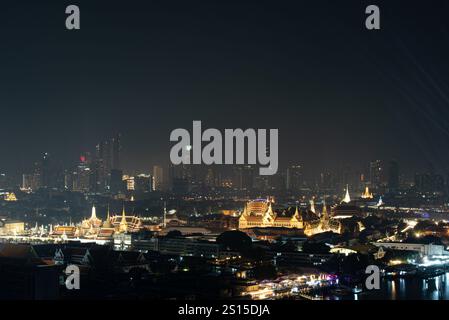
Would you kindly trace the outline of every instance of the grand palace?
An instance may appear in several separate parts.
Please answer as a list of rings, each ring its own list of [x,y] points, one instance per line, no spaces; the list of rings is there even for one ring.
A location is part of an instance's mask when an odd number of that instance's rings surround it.
[[[261,199],[250,201],[246,204],[242,213],[239,219],[239,229],[264,228],[291,228],[302,229],[307,236],[330,231],[336,233],[342,233],[342,225],[339,219],[334,218],[336,215],[341,216],[343,215],[350,216],[358,213],[358,209],[352,202],[349,192],[349,186],[347,186],[345,194],[340,204],[330,208],[331,214],[329,214],[327,204],[323,201],[320,213],[315,207],[315,203],[313,199],[310,202],[310,207],[305,210],[300,211],[298,207],[279,210],[273,210],[273,201],[270,199]],[[373,195],[369,190],[367,186],[361,196],[361,200],[373,200]],[[381,198],[378,205],[381,205]]]
[[[309,236],[315,234],[330,231],[337,233],[341,233],[341,225],[339,221],[333,219],[329,216],[326,204],[324,202],[321,213],[317,212],[313,201],[311,201],[310,209],[307,213],[301,212],[298,207],[288,209],[281,211],[274,211],[273,204],[270,200],[259,199],[257,200],[249,201],[246,205],[239,219],[239,229],[262,228],[272,227],[279,228],[290,228],[303,229],[305,234]]]
[[[306,208],[290,207],[277,210],[273,209],[274,201],[271,199],[258,199],[247,202],[239,218],[239,229],[244,230],[248,230],[254,228],[286,228],[303,230],[304,234],[308,236],[325,232],[332,232],[341,234],[343,227],[341,221],[344,219],[359,215],[361,206],[368,206],[380,207],[384,205],[381,196],[377,202],[367,186],[359,199],[352,200],[349,193],[349,186],[346,186],[346,190],[341,202],[332,206],[328,209],[325,200],[322,201],[321,210],[316,208],[314,199],[310,200],[310,205]],[[363,230],[365,226],[358,224],[359,230]]]
[[[107,218],[103,221],[97,217],[95,205],[94,207],[93,205],[90,218],[83,220],[79,225],[57,226],[51,231],[50,236],[54,237],[71,238],[81,238],[106,240],[112,238],[113,234],[128,233],[132,233],[137,232],[142,229],[142,222],[139,217],[132,215],[127,215],[124,206],[121,214],[111,216],[108,208]]]

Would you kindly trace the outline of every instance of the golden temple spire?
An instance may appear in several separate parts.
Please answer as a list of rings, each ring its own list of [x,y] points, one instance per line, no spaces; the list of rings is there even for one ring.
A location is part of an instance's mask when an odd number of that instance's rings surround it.
[[[122,220],[120,221],[125,222],[126,222],[126,217],[125,219],[126,214],[125,211],[125,207],[123,204],[122,213]]]
[[[349,185],[347,185],[346,192],[344,199],[341,201],[345,203],[350,203],[351,201],[351,199],[349,193]]]
[[[314,213],[316,213],[315,205],[314,200],[314,199],[313,197],[310,201],[310,211]]]
[[[248,215],[247,208],[247,203],[245,203],[244,209],[242,215],[243,216],[247,216]]]
[[[126,232],[128,228],[127,227],[127,223],[125,213],[125,206],[123,205],[122,213],[122,217],[119,228],[120,232]]]
[[[103,228],[113,228],[113,227],[110,220],[110,208],[108,203],[107,216],[105,222],[103,224]]]
[[[272,217],[273,215],[272,203],[270,202],[269,204],[267,213],[271,215]]]
[[[327,206],[325,200],[326,199],[323,199],[323,203],[322,216],[323,219],[327,219],[328,217]]]
[[[301,214],[300,214],[298,206],[296,204],[296,208],[294,216],[298,221],[302,222],[303,219]]]
[[[96,209],[94,205],[93,205],[92,209],[91,218],[92,220],[96,220],[97,219],[96,214]]]
[[[370,187],[366,186],[364,193],[363,192],[361,197],[364,199],[373,199],[373,195],[374,194],[370,193],[369,188]]]

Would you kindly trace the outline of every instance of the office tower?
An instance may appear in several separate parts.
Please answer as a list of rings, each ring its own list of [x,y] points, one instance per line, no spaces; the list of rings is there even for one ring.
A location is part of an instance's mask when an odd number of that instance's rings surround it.
[[[8,186],[7,175],[5,173],[1,173],[0,176],[0,189],[4,189],[8,188]]]
[[[93,176],[95,187],[95,192],[99,192],[104,191],[109,184],[109,177],[112,163],[111,158],[112,153],[111,150],[111,146],[110,142],[106,140],[99,143],[96,147],[96,158],[94,162],[93,169]]]
[[[115,169],[117,170],[121,170],[121,152],[122,148],[121,143],[121,135],[117,134],[114,138],[102,141],[96,145],[96,151],[96,165],[95,165],[97,172],[95,173],[97,181],[98,189],[97,191],[101,191],[106,190],[110,188],[110,182],[111,170]]]
[[[397,162],[398,161],[393,160],[389,162],[388,179],[388,190],[393,193],[397,192],[399,188],[399,166]]]
[[[268,187],[270,190],[285,191],[286,189],[286,171],[281,171],[271,176],[267,176],[268,180]],[[253,177],[253,187],[254,185],[254,181],[256,176],[258,176],[257,172],[256,172]]]
[[[218,166],[206,166],[204,172],[204,182],[203,180],[204,185],[208,188],[213,188],[220,187],[222,184],[222,177],[223,173],[221,172],[221,168]]]
[[[38,189],[40,185],[40,175],[39,175],[35,173],[30,173],[32,174],[23,174],[22,179],[22,188],[25,190],[32,190],[34,191]]]
[[[121,143],[121,134],[119,133],[112,139],[111,144],[112,149],[111,152],[112,159],[111,160],[111,169],[115,169],[119,170],[122,169],[121,164],[121,152],[122,148]]]
[[[212,167],[208,167],[207,170],[205,177],[205,179],[204,183],[206,187],[212,188],[216,186],[217,185],[215,177],[215,172]]]
[[[382,185],[384,175],[383,164],[381,160],[375,160],[370,163],[370,182],[373,188],[378,188]]]
[[[110,181],[110,192],[114,194],[123,193],[126,188],[126,184],[123,180],[123,174],[122,170],[114,169],[111,170]]]
[[[286,189],[290,191],[297,191],[301,188],[303,181],[303,170],[301,165],[292,165],[287,168],[286,177]]]
[[[73,187],[76,173],[76,171],[72,171],[68,170],[64,172],[64,189],[66,190],[73,191]]]
[[[191,165],[183,165],[185,164],[176,165],[170,164],[169,171],[169,177],[172,191],[175,187],[175,183],[177,185],[176,189],[180,188],[179,189],[184,191],[186,186],[188,187],[192,179],[193,173],[192,175],[192,170]],[[184,192],[180,192],[178,193],[182,193]]]
[[[36,164],[35,174],[39,176],[40,178],[39,188],[64,188],[64,176],[63,171],[61,165],[56,164],[52,159],[48,153],[44,153],[40,161]]]
[[[162,190],[164,187],[163,169],[161,166],[157,165],[156,165],[154,166],[153,167],[153,190],[158,191]]]
[[[444,191],[444,179],[442,175],[438,174],[437,174],[432,171],[432,172],[429,173],[415,174],[415,187],[418,191],[423,192],[440,192]]]
[[[320,175],[320,188],[323,189],[330,189],[332,184],[332,174],[329,172],[322,172]]]
[[[172,192],[176,194],[181,195],[188,193],[190,191],[189,184],[189,180],[185,178],[179,177],[174,177],[172,180]]]
[[[147,174],[140,174],[134,177],[134,190],[138,192],[142,192],[146,193],[154,191],[153,190],[153,179],[151,175]]]
[[[22,176],[22,188],[26,190],[30,190],[35,191],[42,187],[41,171],[42,171],[41,163],[38,161],[33,164],[33,169],[31,173],[24,173]]]
[[[258,191],[266,192],[269,191],[270,187],[270,184],[268,176],[257,175],[257,173],[254,178],[254,189]]]
[[[250,165],[239,165],[234,167],[234,177],[233,186],[239,190],[252,190],[254,186],[254,173],[255,167]]]
[[[90,152],[85,152],[80,155],[79,160],[80,163],[83,163],[87,165],[91,164],[93,160]]]
[[[135,176],[123,175],[123,180],[125,184],[126,188],[126,190],[130,191],[134,191],[135,189]]]
[[[96,159],[102,161],[105,172],[109,172],[112,166],[112,150],[111,143],[108,139],[97,144],[96,149]]]
[[[99,192],[103,192],[105,189],[105,182],[104,171],[103,163],[101,159],[97,159],[92,163],[91,168],[89,182],[89,190],[96,193]]]
[[[90,181],[91,171],[90,167],[88,163],[88,159],[86,156],[82,155],[78,164],[71,174],[66,174],[65,187],[70,190],[77,192],[85,192],[89,191],[90,185]]]
[[[88,191],[89,187],[90,170],[89,163],[89,157],[87,156],[81,156],[80,158],[80,162],[77,169],[78,169],[78,179],[77,183],[76,188],[85,192]]]
[[[52,179],[51,161],[50,156],[48,153],[44,153],[43,157],[42,157],[40,165],[41,181],[41,187],[42,187],[46,188],[51,187]]]

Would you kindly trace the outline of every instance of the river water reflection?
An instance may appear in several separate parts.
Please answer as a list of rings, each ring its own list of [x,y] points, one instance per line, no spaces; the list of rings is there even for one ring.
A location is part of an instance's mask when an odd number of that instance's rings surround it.
[[[377,290],[367,291],[360,294],[356,294],[342,297],[330,297],[330,299],[347,300],[449,300],[449,273],[433,278],[427,279],[414,278],[408,279],[397,279],[395,280],[383,279],[381,283],[381,289]]]

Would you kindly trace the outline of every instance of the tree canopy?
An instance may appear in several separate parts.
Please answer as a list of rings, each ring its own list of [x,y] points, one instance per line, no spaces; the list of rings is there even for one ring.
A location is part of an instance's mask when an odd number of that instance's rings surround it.
[[[235,230],[233,231],[227,231],[221,234],[217,237],[217,243],[223,246],[227,249],[231,250],[240,251],[248,249],[252,245],[252,241],[250,237],[245,233],[240,231]]]

